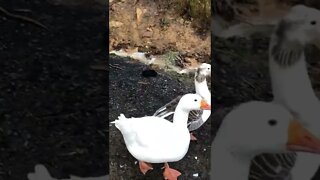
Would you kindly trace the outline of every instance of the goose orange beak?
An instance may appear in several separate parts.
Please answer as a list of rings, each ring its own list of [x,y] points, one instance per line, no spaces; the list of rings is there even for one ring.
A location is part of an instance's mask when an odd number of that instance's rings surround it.
[[[320,154],[320,142],[319,138],[318,138],[302,126],[298,121],[295,120],[291,122],[290,123],[288,131],[288,136],[287,149],[291,151],[309,152],[312,153]]]
[[[211,105],[208,104],[205,100],[201,100],[200,108],[203,110],[211,110]]]

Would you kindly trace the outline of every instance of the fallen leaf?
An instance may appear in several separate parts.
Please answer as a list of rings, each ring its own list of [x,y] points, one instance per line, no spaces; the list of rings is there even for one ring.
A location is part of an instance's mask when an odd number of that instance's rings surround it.
[[[142,11],[140,8],[136,8],[136,16],[137,24],[140,24],[142,17],[143,12]]]
[[[109,24],[110,28],[111,27],[117,28],[122,26],[124,24],[122,22],[116,21],[110,21]]]

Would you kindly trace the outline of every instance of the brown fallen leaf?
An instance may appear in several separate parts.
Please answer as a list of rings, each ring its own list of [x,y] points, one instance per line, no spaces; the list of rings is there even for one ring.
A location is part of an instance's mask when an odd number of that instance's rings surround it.
[[[116,21],[110,21],[109,24],[110,27],[118,28],[122,26],[124,24],[122,22]]]
[[[137,25],[140,24],[142,17],[143,13],[141,9],[140,8],[136,8],[136,17]]]

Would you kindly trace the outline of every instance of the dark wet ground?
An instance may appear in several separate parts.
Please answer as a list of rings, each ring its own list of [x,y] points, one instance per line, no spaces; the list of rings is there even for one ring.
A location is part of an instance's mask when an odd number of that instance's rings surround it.
[[[11,12],[33,18],[48,26],[50,31],[46,31],[31,24],[15,19],[9,18],[0,12],[0,105],[0,179],[7,180],[20,180],[27,179],[27,173],[33,171],[36,164],[41,163],[45,165],[53,176],[59,178],[66,178],[70,174],[81,176],[94,176],[105,175],[108,170],[107,159],[107,140],[106,111],[107,93],[106,89],[107,77],[107,71],[90,69],[90,65],[103,62],[106,58],[105,41],[102,37],[105,30],[105,17],[103,7],[91,6],[72,7],[68,6],[56,6],[45,1],[36,0],[32,1],[16,0],[18,1],[1,1],[1,5]],[[32,12],[18,12],[13,9],[28,9]]]
[[[217,38],[213,40],[214,47],[213,51],[214,63],[213,61],[214,86],[212,95],[214,111],[212,115],[212,134],[214,136],[218,129],[224,116],[235,106],[241,103],[253,100],[271,101],[273,97],[272,95],[268,65],[268,56],[267,51],[269,38],[253,38],[252,40],[248,40],[240,38],[229,39],[229,40]],[[320,83],[319,74],[320,65],[318,59],[320,51],[312,47],[308,47],[306,56],[308,65],[309,74],[311,78],[314,89],[318,92],[318,97],[320,98],[319,94],[320,90]],[[313,180],[320,180],[320,172],[319,170]]]
[[[157,77],[151,78],[146,78],[140,75],[145,66],[132,60],[125,58],[125,60],[111,55],[109,62],[114,67],[109,67],[109,122],[115,120],[122,112],[127,117],[139,117],[147,115],[152,115],[157,109],[177,96],[194,92],[194,87],[192,82],[188,83],[180,82],[175,77],[169,76],[164,73],[160,73]],[[109,163],[110,165],[110,180],[126,180],[130,179],[139,180],[148,179],[152,180],[163,179],[161,168],[164,164],[154,164],[154,170],[148,172],[145,177],[139,170],[138,164],[134,164],[137,160],[132,157],[127,150],[120,131],[111,125],[109,133],[110,155]],[[182,174],[179,179],[209,179],[208,175],[211,138],[210,132],[211,124],[209,119],[205,125],[195,132],[195,136],[198,138],[198,142],[191,142],[188,153],[181,161],[174,163],[170,163],[171,167],[179,170]],[[198,177],[192,176],[198,173]],[[122,68],[118,70],[115,66]]]

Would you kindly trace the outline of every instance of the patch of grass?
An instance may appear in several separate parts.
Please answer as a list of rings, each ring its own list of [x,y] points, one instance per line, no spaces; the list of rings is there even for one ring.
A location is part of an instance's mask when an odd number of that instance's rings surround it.
[[[161,28],[165,28],[169,26],[170,24],[169,20],[165,18],[161,18],[160,20],[160,24]]]
[[[211,0],[176,0],[178,4],[177,6],[177,10],[193,19],[193,21],[192,21],[196,27],[202,28],[208,30],[209,30],[210,26],[211,12]]]
[[[166,66],[165,68],[168,68],[170,66],[174,66],[176,65],[176,61],[179,54],[179,52],[176,52],[171,51],[167,52],[164,56],[164,58]]]

